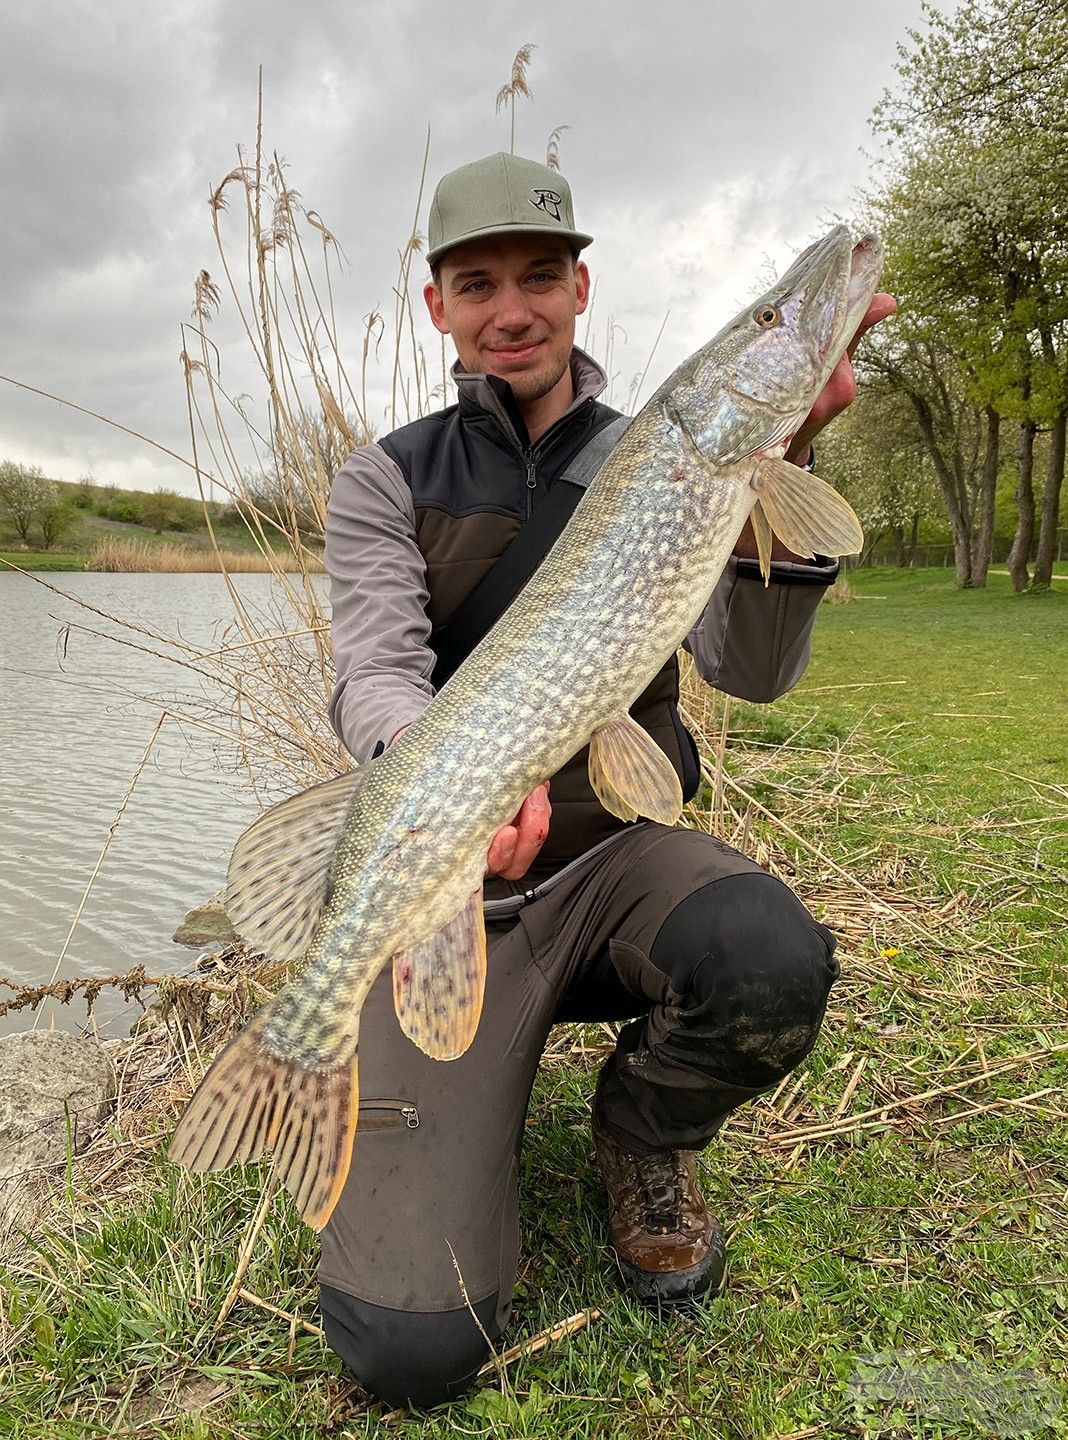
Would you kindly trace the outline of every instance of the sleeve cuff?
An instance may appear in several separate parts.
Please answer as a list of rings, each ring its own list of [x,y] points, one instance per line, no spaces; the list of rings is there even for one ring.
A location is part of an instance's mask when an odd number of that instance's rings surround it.
[[[826,557],[818,557],[811,563],[788,561],[771,561],[769,584],[817,586],[826,587],[834,583],[841,569],[840,560]],[[764,583],[758,560],[738,557],[736,563],[738,579],[752,579]]]

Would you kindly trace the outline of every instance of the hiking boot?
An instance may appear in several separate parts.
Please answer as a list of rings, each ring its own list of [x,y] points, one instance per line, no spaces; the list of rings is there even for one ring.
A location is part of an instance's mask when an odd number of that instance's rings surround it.
[[[695,1153],[687,1151],[661,1151],[646,1155],[627,1150],[599,1127],[595,1118],[593,1125],[595,1152],[607,1189],[611,1239],[626,1286],[636,1297],[647,1303],[684,1303],[719,1287],[725,1266],[725,1237],[721,1226],[709,1212],[697,1185]]]

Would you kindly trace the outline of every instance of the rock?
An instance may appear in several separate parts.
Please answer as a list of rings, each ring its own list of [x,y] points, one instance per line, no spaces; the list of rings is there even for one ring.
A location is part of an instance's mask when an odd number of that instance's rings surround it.
[[[62,1183],[62,1167],[67,1157],[68,1133],[75,1153],[82,1150],[107,1114],[116,1091],[115,1065],[96,1040],[57,1031],[36,1031],[0,1037],[0,1231],[13,1225],[23,1229],[44,1197]]]
[[[176,943],[196,947],[220,944],[234,944],[239,942],[239,938],[230,923],[225,907],[224,892],[221,891],[202,906],[189,910],[171,939]]]

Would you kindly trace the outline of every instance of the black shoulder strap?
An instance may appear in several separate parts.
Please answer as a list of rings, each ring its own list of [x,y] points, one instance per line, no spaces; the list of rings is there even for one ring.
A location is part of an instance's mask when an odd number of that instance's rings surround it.
[[[583,495],[630,422],[630,417],[620,416],[601,428],[553,483],[546,497],[521,527],[489,571],[462,602],[444,627],[430,639],[437,658],[432,677],[433,688],[440,689],[518,595],[565,527]]]

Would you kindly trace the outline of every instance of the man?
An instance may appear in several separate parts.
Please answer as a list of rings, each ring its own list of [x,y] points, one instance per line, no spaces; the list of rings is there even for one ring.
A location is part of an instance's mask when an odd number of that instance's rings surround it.
[[[837,969],[833,938],[786,887],[709,835],[642,822],[626,826],[603,810],[590,788],[584,752],[531,794],[489,847],[485,893],[489,956],[485,1006],[476,1040],[462,1058],[443,1066],[419,1052],[397,1025],[388,973],[371,990],[361,1027],[361,1102],[356,1155],[344,1192],[322,1236],[321,1304],[328,1341],[366,1388],[392,1403],[428,1405],[462,1390],[507,1324],[518,1257],[516,1162],[529,1092],[550,1026],[560,1019],[630,1019],[598,1080],[592,1111],[595,1153],[607,1187],[612,1240],[623,1282],[642,1301],[667,1305],[715,1291],[723,1275],[723,1231],[700,1196],[694,1158],[736,1106],[778,1083],[813,1046]],[[435,193],[429,224],[431,279],[424,292],[432,322],[456,344],[458,404],[401,429],[351,456],[333,483],[326,534],[338,679],[329,713],[358,763],[378,753],[427,707],[435,690],[507,603],[494,583],[517,564],[509,542],[545,532],[554,489],[589,480],[625,421],[597,400],[607,377],[574,343],[575,321],[589,300],[589,273],[580,255],[592,238],[575,228],[570,190],[560,175],[530,161],[500,153],[444,176]],[[748,531],[687,643],[705,680],[743,698],[768,701],[797,681],[807,662],[812,619],[838,564],[774,552],[771,585],[763,587]],[[675,764],[688,799],[700,781],[695,748],[678,715],[678,666],[672,656],[630,711]],[[847,359],[791,444],[790,458],[805,460],[813,434],[853,397]],[[894,307],[880,296],[862,329]]]

